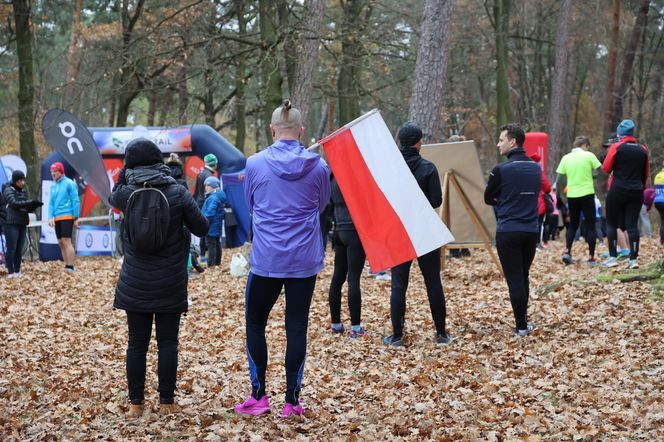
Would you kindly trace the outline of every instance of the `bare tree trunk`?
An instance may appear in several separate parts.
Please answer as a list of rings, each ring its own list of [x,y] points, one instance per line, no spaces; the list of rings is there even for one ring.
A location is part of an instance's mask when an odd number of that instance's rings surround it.
[[[178,124],[182,125],[187,123],[187,111],[189,103],[188,97],[187,80],[187,58],[183,57],[182,61],[182,65],[178,73],[178,111]]]
[[[62,102],[62,106],[64,110],[72,111],[73,98],[75,93],[76,83],[80,66],[80,60],[78,56],[79,49],[78,48],[81,36],[81,13],[83,0],[75,0],[72,25],[71,30],[69,46],[67,54],[67,68]]]
[[[37,148],[34,139],[34,86],[32,48],[33,34],[31,22],[31,8],[29,0],[13,0],[13,9],[16,37],[19,77],[18,104],[18,116],[20,151],[20,155],[27,165],[27,172],[26,181],[32,192],[36,195],[40,195],[39,178],[39,160]]]
[[[649,10],[650,0],[641,0],[641,4],[635,22],[625,53],[620,83],[617,91],[614,97],[613,107],[611,119],[611,127],[615,128],[623,117],[623,103],[632,82],[632,75],[636,51],[638,47],[641,36],[643,34]]]
[[[554,170],[562,155],[563,134],[564,126],[569,124],[569,113],[566,106],[569,101],[568,77],[570,58],[570,36],[571,0],[561,0],[558,18],[554,74],[552,83],[548,121],[548,150],[547,175],[553,176]]]
[[[366,27],[368,19],[371,13],[371,4],[366,0],[348,0],[342,3],[344,14],[341,30],[342,53],[339,73],[337,82],[339,106],[339,126],[347,123],[358,117],[360,113],[359,96],[360,96],[359,87],[360,60],[362,55],[361,37]]]
[[[260,32],[263,49],[267,53],[264,54],[261,68],[262,84],[262,100],[264,105],[263,114],[264,125],[263,129],[267,143],[270,143],[271,137],[271,132],[269,124],[273,110],[280,105],[283,98],[282,89],[282,85],[283,79],[279,65],[278,36],[278,30],[276,23],[278,16],[277,6],[274,0],[259,0],[259,18]]]
[[[122,10],[121,14],[122,32],[122,68],[119,75],[118,88],[117,111],[116,127],[126,127],[130,104],[139,94],[140,90],[137,86],[137,81],[134,77],[135,75],[133,61],[129,46],[135,26],[142,12],[145,0],[137,0],[136,4],[130,8],[129,0],[122,0]],[[129,13],[133,10],[133,14]]]
[[[155,118],[157,109],[157,98],[158,96],[156,87],[153,86],[150,90],[149,101],[148,116],[148,120],[147,122],[148,126],[154,126],[155,122]]]
[[[410,102],[409,119],[419,124],[423,132],[423,141],[427,143],[433,141],[440,141],[441,113],[449,48],[449,39],[453,0],[425,0],[424,11],[416,64],[412,96]]]
[[[613,118],[614,95],[618,44],[619,34],[620,18],[621,0],[614,0],[614,9],[611,35],[611,39],[609,47],[608,62],[607,88],[606,92],[607,102],[604,125],[604,134],[606,135],[615,130],[615,126],[612,124]]]
[[[304,6],[303,19],[300,32],[296,44],[296,51],[299,62],[295,63],[294,69],[294,79],[290,89],[290,94],[291,98],[302,114],[303,122],[306,128],[309,124],[309,117],[313,92],[313,88],[316,76],[316,68],[318,65],[318,58],[320,42],[320,32],[323,20],[325,4],[325,0],[306,0]],[[314,133],[310,129],[307,133]]]
[[[159,111],[159,115],[158,126],[167,126],[167,119],[170,111],[173,104],[173,94],[170,89],[166,89],[163,98]]]
[[[508,50],[507,43],[508,35],[511,0],[494,0],[495,41],[496,47],[496,98],[497,102],[496,119],[497,126],[496,131],[498,134],[498,128],[503,125],[508,123],[511,118],[507,68],[508,64]]]
[[[235,107],[236,133],[235,146],[244,153],[246,136],[246,112],[245,89],[245,77],[246,63],[244,57],[239,57],[236,73],[236,86]],[[246,34],[246,24],[244,4],[244,0],[236,0],[235,4],[240,38],[245,38]]]
[[[315,137],[317,140],[321,139],[324,135],[326,127],[328,123],[328,101],[333,101],[325,96],[323,96],[321,100],[321,113],[318,128]]]

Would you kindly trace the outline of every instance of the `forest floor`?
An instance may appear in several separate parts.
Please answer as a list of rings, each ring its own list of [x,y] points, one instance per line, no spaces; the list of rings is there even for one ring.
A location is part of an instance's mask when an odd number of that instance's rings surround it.
[[[471,258],[449,260],[444,275],[449,333],[456,338],[450,346],[433,345],[434,329],[423,284],[417,268],[412,270],[408,299],[405,348],[387,348],[380,337],[390,333],[389,310],[390,283],[363,276],[363,322],[372,335],[356,340],[330,333],[327,295],[332,269],[331,252],[317,283],[310,319],[308,353],[301,400],[308,410],[305,417],[282,421],[278,416],[283,405],[285,333],[283,329],[283,298],[275,305],[268,328],[269,351],[268,389],[273,409],[271,414],[251,419],[234,415],[231,407],[248,396],[249,380],[244,341],[244,279],[229,275],[230,252],[226,249],[222,266],[190,279],[191,310],[181,323],[177,401],[182,407],[181,413],[161,418],[157,413],[156,346],[152,341],[148,361],[146,400],[148,410],[141,420],[126,421],[127,398],[124,365],[127,334],[124,312],[112,310],[114,287],[121,263],[111,258],[79,258],[75,275],[64,274],[61,262],[27,262],[21,279],[0,279],[0,440],[364,440],[526,440],[662,440],[664,436],[664,295],[647,282],[619,283],[600,268],[589,268],[582,262],[565,268],[561,261],[562,244],[559,240],[536,256],[531,273],[530,318],[538,327],[534,335],[521,339],[512,335],[513,318],[505,283],[486,252],[474,250]],[[640,261],[643,266],[662,258],[662,248],[653,240],[644,240]],[[575,243],[576,258],[584,256],[585,244]],[[350,326],[344,301],[343,320]],[[626,272],[624,263],[616,272]]]

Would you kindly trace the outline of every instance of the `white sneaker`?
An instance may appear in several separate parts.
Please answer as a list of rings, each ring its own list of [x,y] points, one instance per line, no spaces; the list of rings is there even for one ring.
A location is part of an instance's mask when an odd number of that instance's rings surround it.
[[[616,257],[609,257],[603,262],[602,266],[608,268],[614,267],[618,265],[618,262]]]
[[[630,261],[629,259],[628,269],[638,269],[639,267],[639,265],[637,259],[631,259]]]
[[[382,272],[378,274],[376,274],[375,278],[376,280],[387,281],[391,281],[391,275],[386,272]]]

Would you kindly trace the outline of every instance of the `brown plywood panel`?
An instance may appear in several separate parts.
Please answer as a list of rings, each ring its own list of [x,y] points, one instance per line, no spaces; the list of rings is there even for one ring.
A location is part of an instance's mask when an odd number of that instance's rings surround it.
[[[438,170],[442,184],[446,172],[453,171],[487,231],[493,241],[495,237],[496,220],[492,207],[485,204],[483,196],[486,185],[475,143],[471,140],[468,141],[423,145],[420,152],[422,157],[434,163]],[[481,238],[467,213],[455,188],[451,186],[449,191],[450,219],[448,226],[455,238],[455,242],[482,242]]]

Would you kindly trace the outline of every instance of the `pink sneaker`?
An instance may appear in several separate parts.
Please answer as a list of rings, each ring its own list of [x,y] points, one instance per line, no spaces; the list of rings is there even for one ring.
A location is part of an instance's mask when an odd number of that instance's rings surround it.
[[[234,409],[236,413],[241,414],[254,416],[258,416],[266,413],[270,413],[270,410],[268,398],[265,394],[260,400],[257,400],[250,395],[244,403],[239,404],[235,405]]]
[[[284,407],[280,417],[283,419],[285,419],[291,416],[291,415],[295,416],[299,416],[304,414],[305,410],[302,406],[301,404],[294,406],[290,403],[286,403]]]

